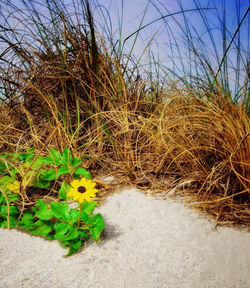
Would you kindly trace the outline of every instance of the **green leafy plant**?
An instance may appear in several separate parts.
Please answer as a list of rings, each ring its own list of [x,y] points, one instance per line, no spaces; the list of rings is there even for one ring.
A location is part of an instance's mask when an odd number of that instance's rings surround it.
[[[6,195],[5,193],[1,192],[0,195],[0,227],[7,228],[14,228],[17,224],[17,218],[19,214],[19,210],[17,208],[14,204],[15,201],[19,200],[19,195],[13,194]]]
[[[71,255],[76,252],[81,248],[84,241],[89,240],[90,236],[96,241],[98,241],[102,232],[105,227],[105,224],[101,215],[101,214],[92,215],[93,212],[98,202],[85,202],[79,205],[79,207],[70,209],[66,202],[49,202],[47,203],[40,199],[37,202],[34,208],[24,214],[18,223],[18,227],[30,231],[30,234],[43,236],[47,239],[51,240],[55,239],[59,240],[63,247],[70,247],[67,256]]]
[[[92,178],[90,172],[79,166],[82,162],[79,158],[73,157],[69,149],[65,148],[62,154],[58,151],[54,149],[49,150],[50,156],[43,156],[35,155],[35,149],[29,149],[26,153],[10,154],[1,154],[0,157],[0,227],[7,228],[12,228],[16,227],[27,230],[33,235],[40,235],[50,240],[57,239],[63,247],[69,247],[67,257],[78,251],[82,247],[83,243],[92,237],[94,241],[99,241],[101,233],[105,229],[105,224],[101,214],[92,214],[97,205],[97,201],[93,201],[90,197],[94,197],[98,190],[94,188],[96,184],[90,180]],[[23,198],[28,189],[36,188],[41,190],[41,191],[55,185],[56,181],[59,183],[60,187],[57,195],[60,201],[47,201],[43,199],[36,200],[32,208],[24,209],[24,205],[20,205],[20,199]],[[70,208],[66,201],[70,198],[67,196],[73,196],[74,200],[79,202],[77,208]],[[69,184],[66,178],[74,180]]]
[[[47,188],[51,186],[51,182],[59,178],[60,176],[68,174],[72,177],[78,179],[82,177],[89,179],[91,179],[91,175],[90,172],[79,166],[83,161],[77,157],[73,157],[68,147],[61,153],[53,148],[49,149],[50,156],[45,156],[35,155],[33,148],[28,150],[24,153],[18,153],[0,154],[0,174],[5,177],[0,179],[0,188],[1,186],[1,182],[4,189],[6,182],[11,183],[18,179],[23,187],[31,186],[39,188]]]

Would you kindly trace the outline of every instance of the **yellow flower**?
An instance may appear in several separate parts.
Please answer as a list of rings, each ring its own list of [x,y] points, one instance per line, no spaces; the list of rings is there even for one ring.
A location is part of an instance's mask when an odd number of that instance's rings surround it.
[[[95,197],[98,190],[94,188],[96,184],[90,180],[85,179],[87,178],[83,178],[80,180],[73,180],[70,185],[72,186],[67,194],[68,197],[73,197],[74,202],[75,201],[78,201],[79,203],[83,203],[84,201],[85,200],[89,202],[93,201],[92,200],[91,197]]]
[[[13,183],[9,183],[6,187],[8,189],[12,192],[17,193],[21,192],[20,191],[20,182],[18,180],[14,180],[14,181]]]

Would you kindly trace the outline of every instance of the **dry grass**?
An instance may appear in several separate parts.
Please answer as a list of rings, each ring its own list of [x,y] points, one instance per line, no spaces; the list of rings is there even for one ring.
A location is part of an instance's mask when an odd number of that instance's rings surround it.
[[[15,118],[10,114],[9,123],[1,121],[2,131],[1,137],[2,151],[15,150],[24,150],[29,147],[41,148],[45,140],[57,128],[48,145],[61,150],[65,147],[70,147],[76,156],[87,155],[85,167],[91,169],[92,173],[118,174],[128,176],[127,180],[141,187],[169,192],[173,195],[173,188],[178,187],[175,191],[184,195],[192,195],[191,199],[196,202],[196,206],[214,216],[218,222],[249,224],[249,195],[250,163],[249,158],[250,124],[249,117],[243,110],[224,99],[219,95],[210,95],[210,100],[206,99],[204,95],[192,95],[184,90],[164,91],[165,96],[170,93],[168,103],[156,104],[141,100],[124,103],[124,99],[115,101],[111,110],[95,113],[81,121],[77,131],[71,134],[64,129],[63,122],[55,113],[50,117],[50,123],[39,114],[40,123],[35,125],[36,118],[20,105],[20,111],[15,113],[19,118],[20,124],[26,119],[30,126],[23,131]],[[211,101],[212,96],[218,100],[219,96],[223,105],[218,105],[217,101]],[[36,106],[38,112],[41,106]]]
[[[229,223],[249,225],[250,204],[249,200],[250,184],[250,123],[249,116],[243,107],[233,105],[232,101],[219,88],[211,90],[207,88],[179,88],[177,83],[167,82],[161,89],[158,82],[147,83],[128,73],[122,59],[109,51],[106,47],[103,39],[92,36],[91,40],[62,16],[61,22],[63,29],[58,32],[62,43],[67,43],[65,47],[54,51],[46,43],[53,40],[53,34],[46,31],[47,41],[43,42],[43,49],[26,48],[17,52],[22,66],[9,65],[8,72],[0,75],[6,94],[11,96],[0,106],[0,152],[11,152],[24,151],[32,146],[46,154],[49,147],[53,147],[61,151],[66,147],[70,148],[75,156],[85,157],[85,168],[89,168],[93,174],[116,174],[127,177],[125,181],[153,190],[164,190],[166,194],[173,195],[177,192],[191,197],[194,206],[214,216],[218,223]],[[154,86],[158,95],[153,95]]]

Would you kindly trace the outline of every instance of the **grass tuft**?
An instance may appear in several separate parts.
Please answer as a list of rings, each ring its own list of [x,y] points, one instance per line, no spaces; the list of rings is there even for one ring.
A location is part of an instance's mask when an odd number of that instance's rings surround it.
[[[126,58],[123,52],[124,47],[129,35],[122,44],[121,34],[117,43],[110,34],[110,41],[98,32],[92,12],[94,3],[85,0],[73,1],[72,7],[66,5],[64,1],[41,1],[41,5],[34,1],[1,1],[0,27],[1,31],[0,40],[3,48],[0,52],[0,152],[9,152],[18,153],[34,146],[40,153],[47,154],[50,147],[60,151],[69,146],[74,156],[86,158],[85,167],[91,169],[93,174],[117,174],[125,177],[124,183],[132,183],[142,188],[164,191],[167,195],[177,195],[187,196],[196,208],[200,209],[215,217],[218,223],[243,224],[249,226],[250,158],[249,83],[249,65],[241,45],[239,33],[248,16],[249,8],[242,17],[238,16],[238,26],[229,42],[227,38],[229,34],[224,13],[210,7],[201,7],[199,2],[194,1],[195,8],[185,10],[179,0],[179,11],[171,13],[164,15],[155,1],[162,17],[154,21],[163,21],[170,37],[170,53],[174,53],[174,48],[177,44],[177,52],[182,70],[173,65],[173,69],[167,68],[153,55],[149,62],[152,70],[146,75],[148,80],[142,80],[141,70],[142,62],[132,59],[133,47]],[[202,49],[204,41],[186,16],[189,11],[199,14],[205,26],[216,59],[209,58],[210,52]],[[185,38],[189,63],[185,65],[181,49],[173,37],[174,33],[165,20],[178,14],[183,17],[184,25],[175,19]],[[222,55],[220,55],[207,14],[211,9],[218,13],[218,18],[222,28],[224,45]],[[235,92],[230,87],[229,51],[235,44],[238,52],[234,69],[236,80]],[[142,25],[146,13],[145,9],[139,28],[133,33],[136,37],[133,48],[140,31],[151,25]],[[158,79],[152,77],[153,70],[157,71]],[[95,7],[101,9],[101,5],[97,2]],[[213,69],[216,62],[217,70]]]

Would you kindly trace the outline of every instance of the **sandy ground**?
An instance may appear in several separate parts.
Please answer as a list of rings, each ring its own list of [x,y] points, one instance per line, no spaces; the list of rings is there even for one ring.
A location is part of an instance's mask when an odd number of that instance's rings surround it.
[[[87,287],[96,288],[120,288],[124,287],[135,288],[154,288],[158,287],[175,288],[189,287],[196,288],[210,288],[214,287],[229,288],[248,288],[250,281],[250,233],[235,230],[231,228],[221,227],[216,231],[213,223],[200,216],[196,212],[173,200],[158,200],[133,188],[129,188],[109,197],[99,210],[104,217],[107,224],[104,241],[97,243],[91,243],[79,253],[68,258],[61,257],[68,252],[55,241],[49,241],[14,230],[0,229],[0,288],[19,288],[23,287],[32,288],[69,288]]]

